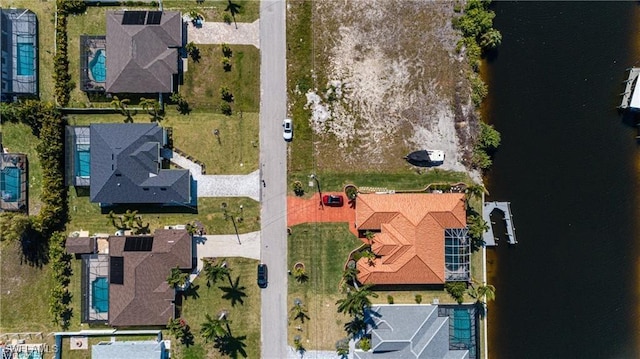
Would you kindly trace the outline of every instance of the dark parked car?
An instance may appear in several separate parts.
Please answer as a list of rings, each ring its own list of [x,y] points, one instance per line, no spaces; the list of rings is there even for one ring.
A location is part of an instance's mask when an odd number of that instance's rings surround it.
[[[338,207],[343,206],[343,196],[341,195],[324,195],[323,198],[323,204],[329,206],[333,206]]]
[[[262,263],[258,265],[257,270],[257,282],[259,287],[262,288],[266,288],[268,283],[268,272],[267,265]]]

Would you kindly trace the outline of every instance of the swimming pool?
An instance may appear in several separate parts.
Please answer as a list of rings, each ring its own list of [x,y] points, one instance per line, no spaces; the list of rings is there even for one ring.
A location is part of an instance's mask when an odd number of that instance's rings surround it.
[[[28,353],[24,352],[19,352],[17,358],[20,359],[42,359],[42,357],[40,353],[36,351],[32,351]]]
[[[30,76],[34,75],[34,71],[35,51],[33,43],[17,43],[17,75],[24,76]]]
[[[89,64],[89,68],[94,81],[99,82],[106,82],[106,59],[105,50],[99,49],[94,55]]]
[[[90,153],[88,145],[78,145],[76,149],[76,158],[75,175],[78,177],[90,177]]]
[[[103,313],[108,312],[109,305],[108,294],[108,279],[105,277],[97,277],[92,283],[92,307],[95,311],[99,313]]]
[[[471,320],[469,312],[465,309],[454,309],[453,317],[454,325],[453,335],[452,342],[463,343],[469,345],[471,344]]]
[[[20,187],[21,181],[20,177],[21,173],[21,169],[14,167],[5,167],[0,173],[0,189],[3,202],[17,202],[20,198]]]

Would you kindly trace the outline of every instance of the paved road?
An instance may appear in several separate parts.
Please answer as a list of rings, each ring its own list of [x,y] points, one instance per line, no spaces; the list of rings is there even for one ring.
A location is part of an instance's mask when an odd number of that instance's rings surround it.
[[[288,353],[287,342],[287,267],[286,208],[286,145],[282,137],[282,122],[286,114],[286,99],[285,16],[286,4],[284,0],[262,0],[260,11],[261,87],[260,126],[260,148],[261,174],[265,185],[262,189],[261,230],[261,260],[269,266],[269,280],[268,287],[262,291],[261,320],[261,358],[278,359],[287,358]]]

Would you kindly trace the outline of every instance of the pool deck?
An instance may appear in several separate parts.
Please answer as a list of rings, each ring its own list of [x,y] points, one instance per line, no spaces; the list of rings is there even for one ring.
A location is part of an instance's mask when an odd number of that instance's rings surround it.
[[[21,169],[20,180],[19,198],[17,201],[5,202],[0,195],[0,210],[7,211],[24,211],[28,213],[27,191],[28,171],[28,163],[26,154],[16,153],[7,153],[9,152],[0,154],[0,171],[4,171],[7,168],[17,168]]]

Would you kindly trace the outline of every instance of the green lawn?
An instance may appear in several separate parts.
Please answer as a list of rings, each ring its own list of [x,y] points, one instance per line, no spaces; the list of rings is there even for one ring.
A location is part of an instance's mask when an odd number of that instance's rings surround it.
[[[219,287],[224,286],[229,286],[229,282],[219,282],[209,288],[206,284],[206,279],[199,277],[193,282],[193,288],[197,288],[197,294],[196,298],[188,297],[183,301],[182,310],[182,316],[190,327],[194,337],[194,345],[188,348],[175,343],[174,357],[184,359],[194,359],[219,357],[217,350],[213,347],[213,343],[205,343],[200,334],[201,325],[205,320],[205,313],[216,318],[222,310],[228,310],[231,330],[234,336],[246,336],[245,345],[248,358],[260,358],[260,290],[256,283],[257,279],[256,266],[259,261],[241,258],[227,258],[226,260],[231,271],[231,276],[234,282],[239,276],[241,285],[245,294],[244,304],[236,303],[235,308],[230,301],[222,298],[223,292]]]
[[[28,168],[29,174],[28,183],[29,213],[32,215],[38,214],[41,206],[40,196],[42,189],[42,173],[39,158],[36,149],[39,140],[32,132],[30,127],[24,124],[8,123],[2,123],[2,136],[3,146],[7,148],[12,152],[25,153],[28,157]]]
[[[432,169],[421,174],[411,171],[401,173],[377,172],[368,172],[320,173],[316,174],[322,191],[341,191],[348,184],[354,184],[358,187],[367,187],[386,188],[390,190],[403,191],[420,191],[430,184],[439,183],[452,183],[461,182],[472,183],[466,173]],[[306,183],[309,181],[311,173],[303,172],[295,172],[290,174],[289,178],[291,183],[297,180],[301,181],[308,194],[313,194],[313,189],[307,190]],[[292,185],[290,184],[288,189],[292,192]]]
[[[239,233],[246,233],[259,230],[260,226],[259,214],[260,206],[258,202],[248,198],[198,198],[198,214],[186,213],[160,213],[156,212],[148,213],[140,212],[145,223],[149,221],[151,230],[162,228],[166,225],[185,224],[197,220],[203,223],[208,234],[229,234],[235,232],[233,224],[230,220],[225,221],[223,212],[221,208],[221,203],[228,203],[228,212],[239,216],[239,206],[243,205],[243,221],[237,224]],[[101,214],[98,204],[90,203],[88,196],[79,195],[75,189],[71,187],[69,195],[70,222],[67,226],[69,232],[82,229],[87,230],[91,233],[113,233],[116,229],[109,224],[106,215]],[[133,210],[140,208],[134,205],[129,208]]]
[[[80,35],[106,35],[106,11],[118,10],[118,7],[103,7],[89,6],[84,14],[69,17],[67,26],[68,44],[69,71],[72,81],[76,84],[71,93],[71,98],[68,107],[89,107],[90,101],[85,92],[80,91],[80,70],[81,66],[79,57],[80,45]],[[107,105],[107,103],[101,104],[93,104],[93,106],[98,107]]]
[[[164,10],[179,10],[186,14],[193,10],[204,16],[206,22],[222,22],[224,13],[229,3],[228,0],[206,0],[201,4],[197,4],[196,1],[172,0],[162,1]],[[259,18],[260,1],[254,0],[233,0],[232,3],[238,6],[238,13],[235,17],[237,22],[253,22]]]
[[[293,155],[289,167],[289,171],[309,173],[313,172],[315,162],[314,158],[313,135],[309,120],[311,115],[310,110],[306,108],[306,92],[316,87],[314,78],[312,77],[313,61],[313,50],[312,15],[313,2],[302,0],[287,1],[289,9],[287,13],[287,77],[290,115],[294,122],[295,132],[295,139],[291,145]],[[315,75],[321,77],[317,80],[322,81],[323,75],[322,68]]]
[[[222,102],[220,88],[225,85],[233,95],[234,101],[230,104],[235,114],[240,111],[247,112],[258,112],[260,103],[260,53],[258,49],[249,45],[229,45],[232,52],[230,59],[232,65],[230,71],[225,72],[221,60],[223,56],[220,45],[197,45],[201,58],[199,62],[195,62],[190,58],[188,62],[188,70],[184,75],[184,83],[180,88],[180,92],[194,109],[204,109],[208,111],[220,113],[219,107]]]
[[[51,268],[46,265],[40,268],[30,266],[21,262],[21,248],[17,242],[0,242],[0,265],[2,269],[0,277],[0,332],[43,332],[47,335],[51,330],[60,330],[51,324],[49,312],[49,300],[51,288]]]
[[[243,113],[242,118],[237,114],[230,117],[222,115],[195,111],[188,115],[179,115],[173,106],[168,106],[165,118],[162,122],[162,126],[173,128],[173,134],[174,146],[190,155],[205,164],[207,174],[248,174],[258,169],[259,158],[259,113]],[[103,114],[99,115],[68,115],[68,121],[70,125],[87,125],[91,123],[123,123],[124,117],[119,114]],[[133,117],[135,123],[149,123],[149,116],[145,113],[139,113]],[[213,134],[214,129],[219,129],[220,143]]]
[[[303,284],[297,283],[293,277],[289,278],[288,308],[292,308],[295,297],[301,299],[308,312],[310,319],[301,325],[302,331],[296,329],[300,321],[290,322],[289,329],[289,344],[293,346],[293,336],[301,335],[303,346],[307,349],[335,350],[335,342],[346,336],[343,330],[343,324],[348,321],[347,317],[337,313],[336,301],[342,297],[339,288],[344,264],[350,252],[362,243],[349,231],[347,223],[314,223],[300,225],[292,227],[292,234],[288,240],[288,265],[291,270],[296,262],[304,263],[309,278],[308,282]]]

